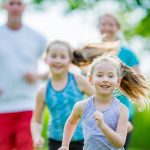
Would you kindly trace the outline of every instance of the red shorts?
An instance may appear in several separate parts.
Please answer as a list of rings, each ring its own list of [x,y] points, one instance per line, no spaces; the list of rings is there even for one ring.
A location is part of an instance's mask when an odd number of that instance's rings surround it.
[[[30,131],[30,123],[32,115],[32,111],[24,111],[26,112],[22,112],[10,113],[0,114],[0,150],[13,150],[14,147],[17,150],[33,150],[32,143],[32,139]]]

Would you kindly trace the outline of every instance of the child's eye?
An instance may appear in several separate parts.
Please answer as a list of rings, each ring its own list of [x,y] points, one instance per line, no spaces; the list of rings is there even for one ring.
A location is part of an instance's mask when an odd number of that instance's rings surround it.
[[[113,78],[113,75],[109,75],[109,78]]]
[[[96,76],[101,77],[102,77],[102,74],[99,74]]]
[[[61,58],[64,59],[67,57],[63,55],[62,54]]]
[[[54,55],[51,55],[52,58],[56,58],[58,56]]]

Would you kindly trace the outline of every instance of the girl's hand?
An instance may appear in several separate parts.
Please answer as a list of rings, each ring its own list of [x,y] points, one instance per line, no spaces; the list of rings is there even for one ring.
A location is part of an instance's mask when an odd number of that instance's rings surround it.
[[[34,142],[34,148],[42,148],[44,144],[44,138],[43,137],[39,137],[35,139]]]
[[[59,150],[69,150],[69,148],[65,146],[63,146],[58,149]]]
[[[38,81],[38,79],[39,79],[37,74],[29,73],[27,73],[24,77],[26,81],[30,84],[32,84]]]
[[[95,111],[94,113],[94,117],[99,127],[100,126],[101,127],[104,123],[103,114],[99,111]]]

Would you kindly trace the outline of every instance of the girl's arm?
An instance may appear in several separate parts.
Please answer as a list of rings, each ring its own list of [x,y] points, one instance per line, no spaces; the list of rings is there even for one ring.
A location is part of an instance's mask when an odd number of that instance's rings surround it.
[[[133,129],[134,128],[131,122],[129,120],[127,125],[128,129],[127,127],[127,133],[130,133]]]
[[[69,144],[74,133],[79,120],[80,119],[83,112],[83,111],[85,104],[86,101],[79,101],[81,102],[76,103],[71,114],[68,119],[65,125],[64,130],[62,143],[62,147],[58,150],[64,150],[64,149],[68,150],[69,148]]]
[[[103,119],[102,113],[98,112],[100,111],[94,113],[94,116],[98,124],[98,125],[104,134],[113,146],[117,148],[122,148],[124,145],[126,140],[127,132],[128,116],[128,109],[124,106],[121,104],[120,103],[121,107],[120,105],[120,111],[121,109],[119,117],[116,131],[112,130],[108,125],[106,125]]]
[[[34,146],[37,148],[39,148],[43,146],[44,142],[44,140],[41,135],[42,125],[42,116],[45,104],[45,96],[46,86],[42,87],[38,92],[36,98],[36,105],[35,110],[32,117],[31,126],[31,132],[33,140]]]
[[[88,96],[90,96],[94,94],[94,91],[92,87],[89,83],[87,79],[82,75],[75,75],[75,78],[77,83],[80,90],[81,91],[87,95]]]

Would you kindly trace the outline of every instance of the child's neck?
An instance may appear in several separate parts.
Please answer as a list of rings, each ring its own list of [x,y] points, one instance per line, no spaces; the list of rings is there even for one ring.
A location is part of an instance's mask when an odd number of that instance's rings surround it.
[[[65,73],[58,74],[52,73],[51,75],[51,79],[54,81],[60,81],[64,80],[68,78],[68,72],[63,72]]]
[[[111,95],[101,95],[97,93],[95,95],[95,99],[97,103],[101,103],[106,104],[104,103],[108,104],[106,103],[111,103],[113,98],[113,97],[112,93]]]
[[[53,89],[57,90],[55,91],[60,91],[64,89],[67,85],[68,81],[68,72],[64,72],[66,73],[57,74],[53,74],[52,73],[51,82]]]
[[[95,95],[95,99],[94,104],[95,102],[95,108],[98,110],[104,111],[109,108],[112,103],[113,96],[111,95],[104,96],[96,94]]]

